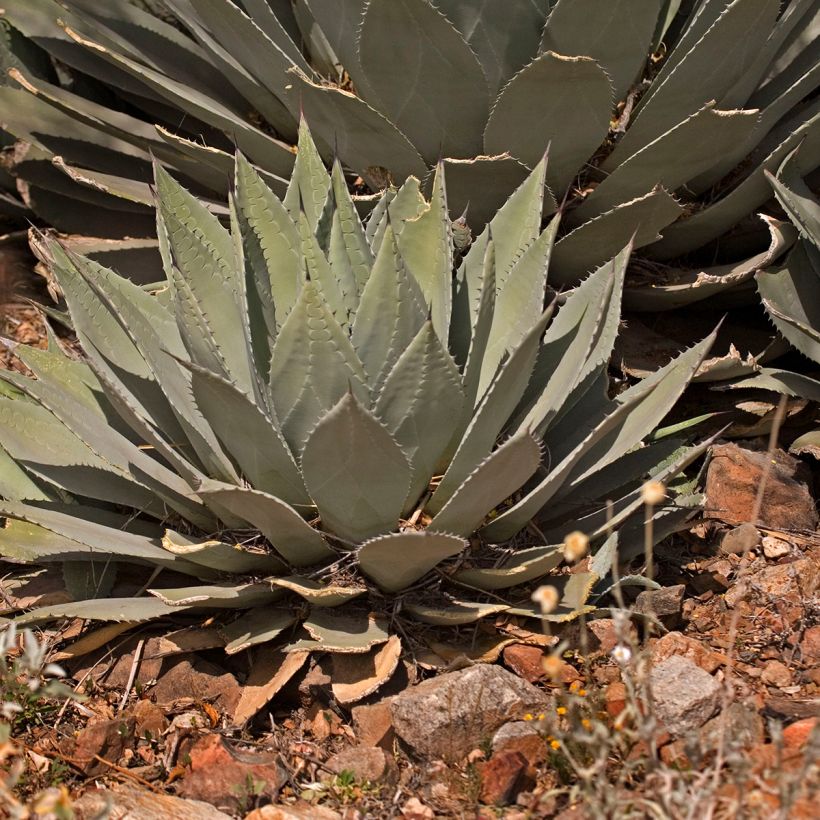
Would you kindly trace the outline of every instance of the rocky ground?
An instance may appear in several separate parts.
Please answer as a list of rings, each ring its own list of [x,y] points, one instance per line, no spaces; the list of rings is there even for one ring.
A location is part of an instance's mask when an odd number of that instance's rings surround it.
[[[212,818],[241,817],[256,820],[467,817],[544,818],[711,817],[810,818],[817,817],[820,693],[820,534],[818,530],[816,460],[798,459],[758,437],[715,444],[705,477],[705,512],[689,529],[666,540],[657,550],[659,590],[634,591],[624,604],[628,617],[606,608],[550,634],[534,631],[532,623],[506,618],[461,635],[456,649],[440,635],[403,636],[403,655],[398,640],[367,656],[288,656],[263,648],[229,657],[215,646],[209,622],[161,638],[148,630],[126,633],[121,624],[91,631],[87,643],[62,652],[86,631],[76,622],[44,635],[83,701],[43,700],[0,745],[0,802],[11,817]],[[59,601],[60,581],[44,571],[21,587],[4,581],[5,607]],[[43,337],[36,314],[19,306],[6,335]]]

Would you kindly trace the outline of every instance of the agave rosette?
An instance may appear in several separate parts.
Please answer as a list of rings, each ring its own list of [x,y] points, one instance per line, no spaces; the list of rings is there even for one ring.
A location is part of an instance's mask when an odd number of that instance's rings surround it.
[[[328,175],[304,125],[294,175],[281,201],[242,155],[237,155],[229,232],[205,206],[156,165],[158,230],[167,279],[154,294],[47,237],[34,241],[65,296],[85,360],[68,357],[53,337],[47,351],[18,345],[15,353],[33,374],[0,371],[0,515],[0,555],[11,561],[62,564],[71,603],[36,609],[17,618],[26,624],[65,616],[131,622],[215,609],[228,651],[271,640],[303,619],[304,631],[288,648],[363,652],[389,635],[372,610],[386,611],[385,600],[401,601],[402,615],[442,624],[466,623],[497,612],[538,617],[526,586],[560,567],[563,536],[580,527],[598,544],[620,526],[626,554],[640,517],[640,485],[648,475],[669,482],[702,450],[663,434],[642,445],[674,404],[707,352],[711,336],[613,398],[608,397],[607,363],[617,331],[629,245],[587,278],[557,310],[544,304],[558,216],[541,229],[547,160],[543,158],[460,259],[456,261],[443,169],[439,166],[428,202],[414,177],[380,200],[366,224],[361,223],[337,162]],[[569,620],[585,609],[592,586],[610,570],[606,558],[580,574],[553,573],[562,598],[551,620]],[[658,536],[692,513],[692,498],[681,496],[658,510]],[[131,564],[149,568],[149,580],[122,571]]]

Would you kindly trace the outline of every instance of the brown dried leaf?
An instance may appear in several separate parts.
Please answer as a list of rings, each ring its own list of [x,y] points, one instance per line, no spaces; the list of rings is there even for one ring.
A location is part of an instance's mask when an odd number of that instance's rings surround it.
[[[402,649],[401,642],[398,636],[392,635],[384,645],[366,654],[332,654],[332,691],[337,700],[343,704],[354,703],[373,693],[391,678],[398,665]]]
[[[276,650],[262,650],[257,655],[250,674],[241,694],[240,699],[233,716],[234,722],[238,724],[244,723],[252,717],[275,696],[304,664],[310,654],[307,650],[287,653]]]

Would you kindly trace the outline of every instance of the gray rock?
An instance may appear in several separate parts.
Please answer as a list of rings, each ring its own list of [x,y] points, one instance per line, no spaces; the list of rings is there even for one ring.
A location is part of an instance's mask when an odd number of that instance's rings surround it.
[[[492,744],[492,748],[494,751],[513,741],[523,738],[536,737],[541,738],[533,721],[512,721],[501,726],[493,737]]]
[[[653,590],[646,590],[639,593],[633,607],[634,612],[645,615],[652,615],[669,628],[676,626],[680,621],[686,585],[680,584]]]
[[[707,750],[717,749],[719,745],[721,732],[724,732],[724,743],[726,749],[747,749],[764,741],[764,723],[760,714],[754,708],[735,702],[729,705],[726,710],[708,721],[700,730],[701,745]]]
[[[761,542],[761,533],[753,524],[746,522],[726,532],[721,542],[720,548],[720,552],[726,555],[733,554],[737,554],[741,555],[760,546]]]
[[[714,678],[687,658],[675,655],[655,665],[650,672],[649,684],[657,718],[671,734],[680,736],[699,729],[715,712],[719,704],[720,686]]]
[[[399,737],[420,755],[454,762],[462,758],[507,721],[523,718],[525,713],[543,711],[547,698],[543,692],[500,666],[480,664],[433,678],[398,694],[390,704],[394,728]]]
[[[155,793],[129,786],[117,786],[112,789],[100,789],[87,792],[72,805],[76,820],[90,820],[105,817],[111,820],[228,820],[231,816],[222,812],[205,802],[184,799],[168,795]]]
[[[397,767],[391,755],[381,748],[364,746],[353,746],[338,753],[329,758],[325,765],[331,771],[337,774],[347,770],[359,781],[382,784],[396,784],[399,775]]]

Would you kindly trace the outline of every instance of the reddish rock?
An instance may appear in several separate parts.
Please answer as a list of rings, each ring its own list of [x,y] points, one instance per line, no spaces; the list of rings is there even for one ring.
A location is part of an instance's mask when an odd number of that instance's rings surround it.
[[[78,734],[72,756],[87,776],[94,777],[111,772],[111,768],[96,758],[102,758],[115,765],[126,750],[134,745],[136,723],[133,714],[116,719],[89,724]]]
[[[386,699],[373,704],[363,705],[353,707],[351,714],[354,732],[359,743],[365,746],[378,746],[388,750],[392,749],[395,737],[390,709],[390,700]]]
[[[158,738],[167,728],[169,724],[164,711],[154,703],[147,699],[143,699],[136,702],[130,711],[135,719],[135,733],[137,737],[144,737],[148,736],[153,739]]]
[[[770,660],[765,665],[761,673],[761,681],[768,685],[781,688],[790,686],[792,682],[792,674],[786,665],[779,661],[775,660]]]
[[[726,662],[726,657],[720,653],[711,650],[698,640],[684,635],[678,632],[669,632],[654,643],[652,647],[652,659],[657,663],[661,662],[672,656],[679,656],[686,657],[702,669],[710,674],[715,672],[719,666]]]
[[[266,805],[255,810],[245,816],[244,820],[342,820],[341,814],[327,807],[303,801],[299,801],[293,804]]]
[[[170,795],[152,792],[126,784],[122,784],[113,787],[88,791],[81,797],[73,802],[71,807],[73,820],[98,820],[103,817],[112,820],[230,820],[230,816],[203,802],[178,798]],[[322,815],[311,815],[318,818]]]
[[[802,751],[816,727],[818,720],[815,716],[801,720],[791,724],[783,730],[783,740],[784,746],[787,751]]]
[[[818,524],[818,514],[810,491],[811,475],[809,469],[798,460],[779,449],[770,454],[764,451],[751,451],[733,443],[712,446],[705,488],[705,517],[716,519],[735,525],[750,523],[773,529],[814,531]],[[768,472],[759,520],[752,521],[756,497],[764,470]]]
[[[241,691],[235,677],[220,667],[199,658],[181,658],[160,677],[155,688],[150,692],[158,704],[165,704],[184,699],[211,702],[218,711],[232,715],[239,701]]]
[[[406,801],[402,807],[402,815],[403,820],[433,820],[435,815],[432,809],[425,805],[416,797],[411,797]]]
[[[394,785],[398,779],[398,769],[391,755],[381,748],[377,747],[353,746],[334,755],[326,761],[326,767],[336,774],[346,771],[351,772],[357,781],[364,781],[375,784]]]
[[[491,805],[507,805],[515,800],[520,792],[530,789],[534,784],[534,779],[529,769],[527,758],[518,751],[495,753],[490,760],[477,766],[481,777],[481,787],[480,798],[481,802]]]
[[[186,772],[179,786],[180,795],[209,803],[224,811],[236,811],[252,797],[266,797],[274,800],[285,780],[285,775],[277,761],[278,757],[275,753],[259,752],[233,748],[220,735],[210,734],[198,739],[188,753],[189,760]]]
[[[812,599],[816,592],[820,583],[820,569],[817,562],[809,558],[803,558],[793,562],[766,567],[749,575],[734,585],[726,592],[724,599],[729,607],[733,607],[743,600],[761,599],[766,603],[774,599],[779,608],[791,606],[794,616],[799,617],[799,606],[802,601]]]
[[[806,629],[800,644],[800,648],[803,662],[809,666],[820,663],[820,624]]]
[[[624,638],[628,641],[634,640],[637,635],[634,625],[628,622],[619,630],[614,620],[610,618],[592,619],[587,624],[590,635],[590,650],[596,649],[608,655]]]
[[[531,683],[541,680],[545,675],[543,663],[544,653],[540,647],[521,644],[513,644],[504,648],[503,653],[504,664],[517,675]]]
[[[612,717],[616,717],[626,708],[627,700],[627,694],[625,685],[619,681],[615,681],[607,686],[605,693],[605,707],[608,714]]]
[[[494,754],[502,752],[520,752],[533,765],[537,765],[545,761],[548,756],[548,748],[544,738],[530,721],[513,721],[502,726],[493,737],[492,748]]]
[[[668,766],[680,769],[687,769],[691,767],[691,763],[686,753],[686,745],[683,741],[677,740],[660,747],[659,753],[661,760]]]

